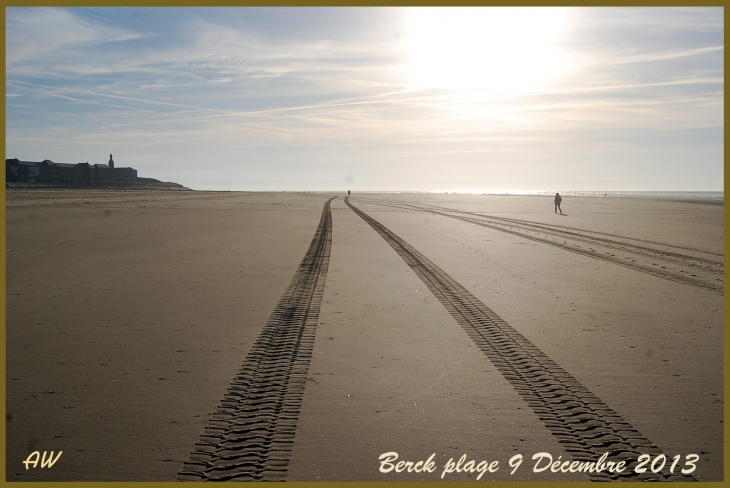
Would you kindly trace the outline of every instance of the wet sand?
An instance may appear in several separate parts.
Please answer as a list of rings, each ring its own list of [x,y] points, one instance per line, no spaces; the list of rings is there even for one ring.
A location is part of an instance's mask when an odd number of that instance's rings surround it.
[[[17,190],[7,191],[7,480],[174,480],[293,276],[312,239],[325,201],[335,194]],[[687,268],[672,252],[723,262],[723,206],[642,199],[565,198],[562,216],[554,214],[550,197],[361,194],[350,201],[430,259],[664,452],[668,458],[698,454],[696,480],[723,479],[723,314],[722,275],[709,268]],[[437,481],[448,458],[499,461],[500,470],[483,475],[482,480],[589,480],[580,473],[532,473],[530,457],[538,451],[569,459],[565,448],[402,258],[338,196],[332,203],[332,247],[316,338],[286,478],[295,481]],[[378,455],[395,451],[402,460],[420,461],[435,453],[435,473],[379,473]],[[26,470],[22,462],[32,450],[64,451],[53,469]],[[531,222],[534,227],[502,230],[452,216],[475,218],[479,214]],[[542,233],[537,224],[601,232],[601,242]],[[649,255],[630,254],[620,245],[633,243],[662,252]],[[507,462],[517,452],[526,458],[513,476]],[[445,480],[475,480],[476,474],[451,473]]]

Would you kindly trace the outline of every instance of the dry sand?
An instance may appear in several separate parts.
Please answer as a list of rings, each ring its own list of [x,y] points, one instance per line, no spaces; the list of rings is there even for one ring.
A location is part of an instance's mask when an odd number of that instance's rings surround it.
[[[11,189],[7,193],[7,480],[174,480],[293,275],[312,238],[328,194],[179,192]],[[723,206],[642,199],[565,198],[562,217],[553,213],[551,197],[362,194],[350,201],[424,254],[608,405],[668,456],[698,454],[696,480],[723,480],[723,295],[717,291],[661,277],[666,271],[697,275],[689,279],[722,287],[721,277],[674,262],[654,275],[540,241],[528,238],[402,205],[414,203],[601,232],[655,243],[644,246],[723,259],[679,247],[723,253]],[[531,473],[531,455],[543,451],[570,459],[558,440],[411,269],[375,231],[344,204],[342,196],[332,202],[333,231],[331,256],[314,348],[287,478],[300,481],[436,481],[448,458],[499,461],[500,469],[482,480],[588,480],[584,474]],[[379,473],[378,455],[395,450],[401,459],[419,461],[435,453],[436,473]],[[52,469],[25,469],[22,461],[33,451],[64,451]],[[627,255],[615,245],[610,252],[634,265],[652,267],[652,257]],[[510,476],[507,460],[518,452],[527,458],[518,471]],[[452,473],[445,480],[470,480],[476,475]],[[390,200],[395,206],[375,205]]]

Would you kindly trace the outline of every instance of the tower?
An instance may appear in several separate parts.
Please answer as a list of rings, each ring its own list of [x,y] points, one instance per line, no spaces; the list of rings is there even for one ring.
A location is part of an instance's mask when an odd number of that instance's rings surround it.
[[[114,168],[114,162],[112,156],[112,154],[110,154],[109,164],[108,162],[108,164],[110,168]]]

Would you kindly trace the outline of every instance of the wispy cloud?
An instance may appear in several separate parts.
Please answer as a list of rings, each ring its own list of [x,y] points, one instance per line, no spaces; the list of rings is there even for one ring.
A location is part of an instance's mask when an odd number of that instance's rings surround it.
[[[109,98],[139,102],[146,104],[159,105],[188,108],[204,111],[220,112],[217,110],[181,104],[124,96],[110,94],[78,89],[74,89],[65,87],[55,87],[14,80],[7,80],[7,84],[17,88],[22,87],[38,91],[38,92],[75,101],[80,101],[80,99],[74,98],[64,95],[64,93],[73,93],[96,97]]]
[[[664,61],[687,57],[703,55],[709,53],[716,53],[724,51],[724,46],[709,46],[691,49],[676,49],[654,52],[635,54],[628,54],[616,52],[611,55],[587,60],[583,65],[587,67],[598,66],[614,66],[641,63],[648,63],[656,61]]]
[[[6,32],[11,33],[6,38],[7,64],[11,65],[20,61],[28,62],[39,59],[45,59],[48,54],[59,53],[81,46],[125,41],[144,37],[144,34],[127,29],[103,24],[87,20],[64,9],[30,8],[32,9],[11,9],[7,18]]]
[[[723,124],[723,25],[717,9],[578,9],[560,47],[571,64],[564,74],[544,84],[501,93],[478,88],[416,89],[411,83],[409,53],[404,44],[400,9],[311,9],[304,11],[285,9],[7,9],[6,86],[9,152],[30,159],[40,150],[59,150],[61,155],[42,154],[55,160],[90,160],[84,151],[107,153],[109,146],[124,148],[119,157],[138,161],[139,170],[161,164],[165,171],[199,175],[205,188],[216,184],[199,170],[201,161],[214,166],[220,161],[244,161],[239,155],[247,153],[246,178],[261,173],[260,181],[270,181],[277,164],[296,167],[299,161],[317,159],[326,174],[357,163],[406,174],[405,166],[424,158],[433,169],[439,161],[467,174],[485,155],[513,163],[522,151],[533,160],[542,150],[545,157],[562,156],[562,146],[580,147],[580,158],[602,158],[607,146],[640,164],[640,153],[665,153],[669,161],[679,157],[672,144],[686,145],[696,136],[705,150]],[[722,140],[717,151],[703,163],[708,176],[722,171]],[[544,173],[539,165],[533,171],[513,175],[517,180],[529,173],[534,185]],[[272,163],[251,169],[261,157]],[[476,54],[472,62],[484,62]]]

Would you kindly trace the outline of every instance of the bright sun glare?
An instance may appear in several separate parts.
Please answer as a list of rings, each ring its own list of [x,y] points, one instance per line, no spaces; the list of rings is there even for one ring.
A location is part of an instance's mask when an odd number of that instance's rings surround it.
[[[413,88],[434,88],[474,90],[491,94],[503,94],[539,89],[565,72],[568,67],[567,57],[556,44],[565,30],[566,10],[561,8],[493,7],[465,7],[439,8],[420,7],[408,9],[406,16],[406,49],[409,59],[409,76]]]

